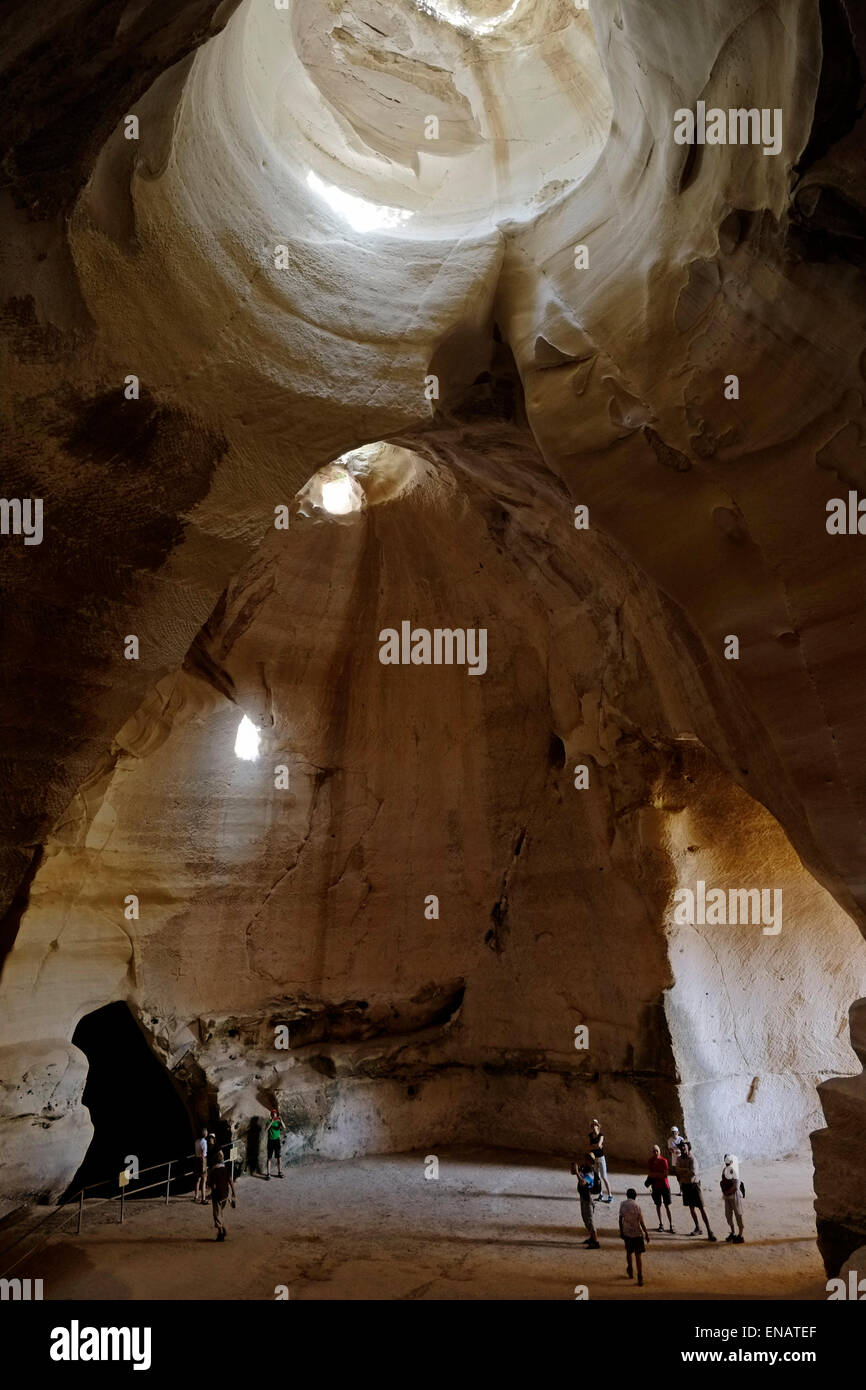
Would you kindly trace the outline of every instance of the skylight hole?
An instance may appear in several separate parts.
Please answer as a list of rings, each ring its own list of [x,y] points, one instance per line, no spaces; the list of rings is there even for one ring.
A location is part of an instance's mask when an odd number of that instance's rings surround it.
[[[357,510],[359,505],[358,494],[360,490],[352,477],[347,473],[342,473],[322,483],[321,491],[322,505],[331,515],[345,515],[352,511]]]
[[[259,753],[260,731],[245,714],[238,725],[234,749],[236,756],[240,759],[247,761],[257,760]]]
[[[307,173],[307,184],[339,217],[356,231],[365,232],[395,229],[407,221],[414,215],[410,210],[376,204],[345,192],[336,186],[324,182],[312,170]]]

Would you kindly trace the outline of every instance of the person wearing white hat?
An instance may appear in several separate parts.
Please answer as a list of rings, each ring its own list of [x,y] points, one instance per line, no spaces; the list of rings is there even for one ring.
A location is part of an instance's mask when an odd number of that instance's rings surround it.
[[[738,1158],[731,1154],[725,1154],[720,1181],[720,1188],[723,1196],[725,1217],[730,1229],[726,1242],[740,1244],[744,1243],[743,1199],[745,1195],[745,1189],[740,1177]],[[735,1220],[737,1229],[735,1233]]]

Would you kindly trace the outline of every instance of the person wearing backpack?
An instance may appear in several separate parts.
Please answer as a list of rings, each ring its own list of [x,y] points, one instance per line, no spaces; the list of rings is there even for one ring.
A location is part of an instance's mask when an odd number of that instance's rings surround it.
[[[596,1175],[593,1155],[588,1155],[580,1165],[575,1159],[570,1166],[570,1171],[576,1177],[580,1204],[581,1218],[586,1229],[588,1238],[583,1245],[589,1249],[599,1249],[600,1247],[594,1222],[594,1213],[592,1193]]]
[[[215,1160],[210,1170],[213,1213],[213,1219],[217,1234],[216,1239],[220,1242],[226,1241],[227,1233],[224,1216],[226,1206],[229,1201],[233,1209],[236,1205],[236,1191],[232,1175],[225,1163],[225,1156],[223,1150],[217,1150]]]
[[[745,1196],[745,1188],[739,1177],[738,1159],[734,1156],[726,1153],[720,1181],[720,1188],[723,1196],[725,1216],[731,1232],[726,1239],[726,1243],[744,1244],[743,1200]],[[738,1228],[736,1234],[734,1228],[735,1220]]]

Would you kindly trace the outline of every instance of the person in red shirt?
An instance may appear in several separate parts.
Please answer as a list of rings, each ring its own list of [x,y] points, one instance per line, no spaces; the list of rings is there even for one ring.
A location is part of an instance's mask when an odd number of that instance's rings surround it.
[[[662,1206],[666,1208],[669,1230],[672,1235],[674,1231],[671,1219],[671,1196],[668,1178],[668,1161],[662,1155],[659,1145],[655,1145],[650,1159],[648,1163],[648,1175],[645,1185],[650,1186],[652,1199],[657,1211],[658,1223],[657,1231],[663,1231],[662,1216]]]

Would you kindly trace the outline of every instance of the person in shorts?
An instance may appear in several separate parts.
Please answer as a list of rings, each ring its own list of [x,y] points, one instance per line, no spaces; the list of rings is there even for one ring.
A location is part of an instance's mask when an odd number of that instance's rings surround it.
[[[579,1164],[575,1159],[570,1166],[571,1173],[576,1176],[581,1215],[588,1237],[584,1244],[587,1249],[599,1249],[600,1247],[594,1222],[594,1211],[592,1193],[595,1177],[594,1155],[588,1154],[583,1162]]]
[[[210,1196],[211,1178],[211,1170],[217,1160],[219,1151],[214,1134],[209,1131],[206,1138],[206,1153],[205,1157],[206,1171],[205,1177],[207,1194],[208,1198]]]
[[[625,1245],[627,1266],[626,1273],[629,1278],[633,1277],[632,1260],[636,1263],[638,1287],[643,1285],[642,1257],[650,1240],[641,1210],[636,1199],[636,1189],[628,1188],[625,1201],[620,1204],[619,1213],[619,1230]]]
[[[612,1203],[612,1194],[607,1175],[606,1160],[604,1145],[604,1137],[597,1119],[592,1119],[589,1134],[589,1148],[595,1160],[595,1170],[599,1178],[603,1191],[599,1196],[598,1200]]]
[[[225,1241],[227,1234],[224,1217],[226,1206],[229,1200],[233,1209],[236,1205],[236,1193],[233,1179],[225,1163],[224,1152],[219,1150],[216,1159],[210,1170],[210,1182],[214,1224],[217,1231],[216,1241]]]
[[[281,1138],[284,1127],[276,1109],[271,1109],[269,1119],[266,1126],[267,1142],[266,1180],[270,1180],[270,1168],[272,1157],[276,1160],[277,1171],[276,1176],[282,1179],[283,1175],[281,1169]]]
[[[670,1234],[674,1233],[671,1216],[671,1196],[668,1178],[668,1162],[662,1155],[659,1145],[655,1145],[647,1167],[648,1174],[645,1185],[650,1187],[652,1199],[656,1209],[659,1224],[657,1230],[661,1232],[664,1228],[662,1222],[662,1205],[666,1210]]]
[[[743,1199],[745,1195],[744,1186],[740,1179],[738,1161],[735,1156],[726,1153],[720,1181],[720,1188],[723,1196],[725,1217],[731,1233],[726,1238],[727,1243],[744,1243]],[[735,1220],[738,1228],[735,1234],[734,1226]]]
[[[194,1199],[196,1203],[200,1200],[202,1205],[206,1203],[205,1188],[207,1161],[207,1130],[202,1130],[200,1138],[196,1140],[194,1148],[194,1160],[193,1169],[195,1180]]]
[[[680,1185],[681,1194],[684,1206],[689,1209],[695,1228],[688,1232],[689,1236],[702,1234],[697,1212],[702,1215],[707,1234],[707,1239],[711,1242],[715,1242],[716,1238],[712,1232],[703,1202],[700,1178],[691,1143],[683,1139],[675,1164],[675,1172]]]

